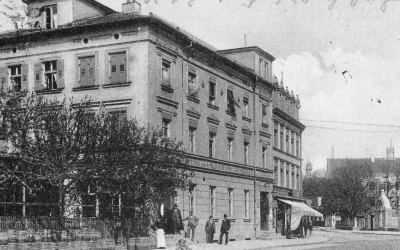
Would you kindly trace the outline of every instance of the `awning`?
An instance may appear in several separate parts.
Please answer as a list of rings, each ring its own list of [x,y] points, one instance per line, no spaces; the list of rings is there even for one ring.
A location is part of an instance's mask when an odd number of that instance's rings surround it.
[[[304,216],[310,216],[323,217],[323,215],[321,213],[307,205],[307,204],[300,202],[292,201],[284,199],[277,199],[280,201],[292,206],[292,214]]]

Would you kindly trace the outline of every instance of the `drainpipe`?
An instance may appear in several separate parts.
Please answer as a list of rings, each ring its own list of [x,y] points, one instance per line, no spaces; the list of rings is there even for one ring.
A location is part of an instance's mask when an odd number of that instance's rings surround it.
[[[253,154],[254,176],[254,237],[256,240],[257,236],[257,222],[256,220],[257,216],[257,212],[256,203],[257,205],[256,198],[256,150],[256,141],[257,143],[256,136],[256,104],[255,106],[256,101],[255,97],[256,97],[255,91],[257,82],[257,76],[255,79],[252,87],[253,91],[253,124],[254,140],[253,145],[254,143]]]

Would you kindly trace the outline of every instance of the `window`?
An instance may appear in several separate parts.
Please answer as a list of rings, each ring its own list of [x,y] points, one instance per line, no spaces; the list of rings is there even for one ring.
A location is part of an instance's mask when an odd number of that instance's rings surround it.
[[[210,133],[209,136],[209,157],[212,158],[214,157],[215,153],[214,154],[215,150],[215,140],[216,134],[214,133]]]
[[[259,62],[259,76],[263,76],[262,75],[263,61],[260,57]]]
[[[234,142],[233,138],[228,138],[228,161],[232,161],[233,159],[233,142]]]
[[[262,147],[262,166],[263,168],[267,168],[267,149],[266,147]]]
[[[171,62],[168,61],[164,59],[162,61],[162,84],[165,85],[171,85]]]
[[[267,124],[267,106],[263,104],[262,105],[262,119],[261,119],[263,124]]]
[[[233,91],[230,89],[228,89],[227,92],[227,111],[232,113],[236,113],[235,110],[235,104],[236,102],[234,98]]]
[[[245,142],[244,145],[244,163],[246,166],[249,162],[249,157],[248,153],[249,149],[248,151],[249,147],[249,143]]]
[[[285,174],[284,171],[284,165],[283,161],[281,161],[280,172],[280,179],[281,177],[280,182],[280,186],[284,186],[285,185],[284,180],[285,176],[283,175]]]
[[[230,188],[228,190],[228,211],[229,217],[233,217],[233,190],[234,189]]]
[[[117,53],[109,54],[109,82],[110,84],[121,83],[125,83],[127,80],[126,75],[127,77],[126,60],[126,52],[121,52]]]
[[[57,61],[47,61],[43,63],[44,67],[44,78],[45,82],[44,87],[45,90],[52,90],[57,89]]]
[[[57,28],[57,6],[55,5],[51,5],[53,6],[48,6],[44,7],[44,16],[45,28],[48,29],[52,29]]]
[[[109,112],[113,119],[112,118],[113,125],[119,128],[119,129],[123,127],[123,126],[127,121],[127,110],[111,110]]]
[[[216,103],[216,79],[210,77],[209,82],[209,103],[213,105],[217,104]]]
[[[79,77],[79,86],[85,87],[86,86],[94,86],[95,84],[95,56],[90,56],[86,57],[80,57],[79,60],[79,73],[78,71]]]
[[[189,128],[189,152],[191,153],[195,153],[195,134],[196,128],[190,127]]]
[[[286,170],[286,186],[284,187],[289,187],[290,183],[289,174],[289,170]],[[287,165],[287,169],[290,169],[290,165],[288,163]]]
[[[214,186],[210,186],[209,192],[210,204],[210,213],[214,218],[215,216],[215,204],[216,200],[215,202],[216,196],[216,187]]]
[[[276,123],[274,123],[274,145],[277,149],[278,147],[278,138],[279,140],[278,135],[278,124]]]
[[[299,157],[300,157],[300,137],[297,133],[296,136],[296,140],[297,138],[296,145],[296,156]]]
[[[246,97],[244,97],[243,100],[243,116],[249,118],[249,99]]]
[[[274,162],[274,176],[275,184],[278,185],[278,181],[279,181],[278,177],[278,173],[279,167],[278,162],[276,159]]]
[[[87,192],[86,192],[81,195],[82,207],[82,216],[85,217],[96,217],[96,208],[97,204],[96,189],[96,185],[93,183],[92,183],[87,186]]]
[[[17,91],[21,90],[22,76],[21,65],[15,65],[9,67],[10,73],[10,79],[13,89]]]
[[[264,75],[265,77],[263,78],[268,79],[268,62],[265,62],[264,67]]]
[[[195,212],[195,185],[190,185],[189,190],[189,211],[191,211]]]
[[[286,132],[286,152],[289,153],[291,152],[289,152],[290,148],[289,136],[290,134],[289,129],[287,129]]]
[[[168,138],[170,137],[170,120],[166,119],[162,119],[162,133],[163,137]]]
[[[280,137],[280,149],[283,150],[284,150],[284,128],[281,124]]]
[[[197,77],[197,72],[194,70],[189,68],[188,75],[188,93],[190,96],[197,97],[198,95]]]
[[[249,192],[248,190],[244,190],[244,214],[245,218],[248,218],[249,216]]]
[[[291,136],[291,154],[295,155],[293,154],[295,154],[294,143],[295,133],[292,133]]]
[[[114,195],[111,200],[112,204],[112,216],[115,217],[119,217],[121,213],[121,196],[119,195]]]

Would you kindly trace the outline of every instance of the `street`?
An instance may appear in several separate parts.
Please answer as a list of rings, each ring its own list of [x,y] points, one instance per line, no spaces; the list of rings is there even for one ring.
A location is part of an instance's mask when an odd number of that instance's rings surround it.
[[[358,249],[362,250],[367,249],[398,249],[400,244],[400,233],[398,236],[394,235],[363,234],[357,234],[352,232],[342,231],[320,231],[315,230],[313,236],[320,236],[325,237],[329,239],[329,241],[318,244],[303,245],[299,246],[295,246],[277,247],[277,249],[304,250],[302,249],[321,249],[325,250],[342,249]]]

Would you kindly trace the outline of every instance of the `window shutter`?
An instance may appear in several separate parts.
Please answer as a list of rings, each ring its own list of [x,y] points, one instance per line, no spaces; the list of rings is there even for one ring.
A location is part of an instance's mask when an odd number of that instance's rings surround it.
[[[95,57],[89,57],[87,61],[87,71],[89,72],[86,72],[87,80],[86,84],[90,86],[94,86],[95,84]]]
[[[35,79],[35,84],[34,89],[35,91],[39,91],[43,89],[42,78],[42,67],[41,63],[35,63],[34,67]]]
[[[0,70],[0,83],[1,93],[7,93],[8,87],[8,68],[6,67],[1,67]]]
[[[21,67],[22,74],[21,87],[21,91],[27,91],[28,89],[28,64],[23,64]]]
[[[57,63],[57,88],[59,89],[63,89],[65,86],[64,69],[64,61],[62,60],[58,60]]]

